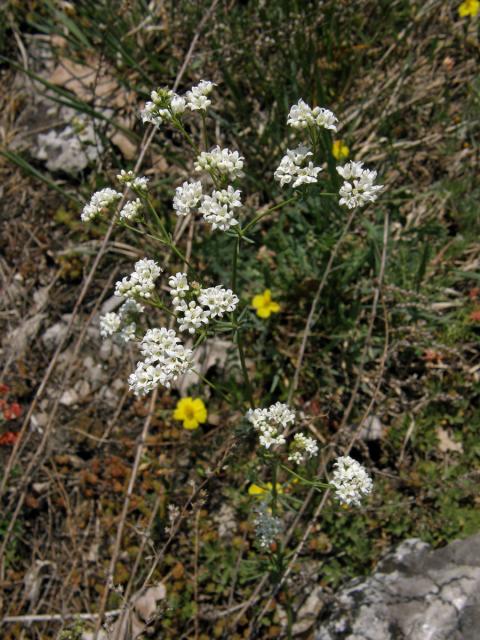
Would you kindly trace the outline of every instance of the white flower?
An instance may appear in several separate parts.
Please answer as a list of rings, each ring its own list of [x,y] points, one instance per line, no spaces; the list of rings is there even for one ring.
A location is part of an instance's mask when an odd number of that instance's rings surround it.
[[[178,272],[169,278],[170,294],[175,298],[173,299],[179,298],[179,299],[183,298],[190,289],[187,278],[187,273]]]
[[[141,200],[137,198],[135,201],[131,201],[127,202],[120,212],[120,220],[132,222],[139,218],[142,207],[142,203]]]
[[[254,429],[260,433],[259,437],[259,441],[261,445],[268,449],[272,446],[277,445],[285,444],[286,440],[282,432],[295,421],[295,413],[285,404],[278,402],[266,409],[261,409],[249,410],[246,415],[247,420],[253,425]]]
[[[280,519],[271,515],[268,501],[264,500],[260,504],[256,506],[255,510],[257,514],[254,524],[256,528],[256,534],[259,544],[263,548],[268,548],[276,539],[282,530],[282,523]]]
[[[118,181],[126,186],[139,193],[144,194],[147,192],[149,179],[146,177],[136,177],[133,171],[126,171],[122,169],[120,173],[116,176]]]
[[[337,165],[337,172],[343,177],[345,181],[339,191],[341,197],[339,201],[339,205],[345,205],[350,209],[365,205],[369,202],[374,202],[377,198],[377,192],[383,188],[383,185],[373,185],[377,175],[376,171],[363,169],[363,162],[352,162],[345,163],[343,167]]]
[[[173,207],[177,214],[180,215],[185,216],[190,213],[191,209],[196,208],[199,204],[202,197],[202,186],[199,181],[190,183],[186,181],[181,186],[176,188],[175,196],[173,200]]]
[[[180,115],[186,110],[186,103],[185,99],[172,91],[167,89],[161,89],[151,92],[151,100],[146,103],[144,108],[140,113],[143,123],[148,122],[160,126],[164,121],[167,122],[171,121],[175,115]]]
[[[142,354],[145,358],[145,362],[139,362],[135,371],[129,378],[130,388],[138,395],[142,395],[151,391],[160,384],[168,388],[176,379],[190,369],[192,365],[192,351],[184,347],[174,331],[163,328],[155,328],[147,331],[140,345]]]
[[[105,338],[105,337],[109,337],[116,333],[120,328],[122,321],[119,313],[111,312],[106,314],[100,318],[100,335]]]
[[[134,271],[129,277],[125,277],[116,283],[115,295],[122,297],[130,298],[138,296],[146,298],[150,298],[155,287],[155,281],[163,271],[154,260],[144,259],[136,262]]]
[[[89,203],[84,208],[81,214],[81,219],[83,222],[87,222],[105,213],[111,206],[113,204],[122,197],[122,194],[110,188],[106,188],[94,193],[91,198]]]
[[[225,289],[220,285],[204,289],[201,289],[198,301],[201,305],[208,308],[212,319],[216,317],[222,317],[225,313],[234,311],[240,299],[229,289]]]
[[[219,229],[225,231],[238,224],[238,220],[234,216],[234,208],[241,207],[240,194],[240,190],[234,190],[232,186],[228,186],[228,188],[223,190],[214,190],[211,196],[207,195],[204,196],[199,210],[206,222],[212,225],[212,230]]]
[[[302,463],[306,458],[310,458],[318,453],[318,446],[316,441],[312,438],[300,433],[295,434],[288,459],[298,464]]]
[[[177,320],[180,331],[187,331],[192,334],[203,325],[208,324],[210,312],[204,309],[194,301],[191,301],[186,308],[182,308],[183,317],[178,317]]]
[[[306,146],[300,146],[295,149],[287,151],[286,155],[282,159],[274,174],[274,178],[279,181],[281,186],[292,183],[292,187],[296,188],[305,183],[316,183],[318,174],[322,169],[319,167],[315,167],[311,161],[305,164],[306,159],[313,154]]]
[[[336,123],[339,121],[334,114],[329,110],[321,107],[316,107],[313,109],[301,99],[300,99],[297,104],[291,107],[287,121],[287,124],[297,129],[303,129],[312,126],[320,127],[334,131],[337,131]]]
[[[135,339],[136,335],[136,322],[132,322],[122,328],[119,334],[119,338],[126,343],[130,341]]]
[[[228,149],[221,149],[217,146],[208,152],[202,152],[197,158],[195,166],[195,171],[206,171],[210,173],[214,173],[218,172],[224,175],[228,175],[232,179],[244,176],[243,170],[244,158],[240,155],[238,151],[231,151]]]
[[[206,111],[211,102],[207,97],[212,91],[215,84],[209,81],[202,80],[198,85],[194,86],[191,90],[186,93],[186,105],[192,110],[199,110]]]
[[[338,457],[334,465],[335,469],[332,478],[331,483],[336,489],[336,497],[342,504],[359,506],[363,496],[367,495],[372,491],[373,483],[370,477],[367,473],[362,465],[352,458],[348,456]]]

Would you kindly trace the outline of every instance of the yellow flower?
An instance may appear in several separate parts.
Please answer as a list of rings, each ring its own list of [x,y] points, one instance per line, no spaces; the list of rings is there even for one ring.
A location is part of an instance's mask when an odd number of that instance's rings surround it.
[[[191,430],[196,429],[201,424],[206,422],[207,418],[207,410],[203,401],[199,398],[186,397],[179,400],[174,411],[173,419],[183,421],[183,428]]]
[[[345,159],[349,157],[349,147],[344,144],[342,140],[334,140],[332,147],[332,153],[336,160],[341,160]]]
[[[270,493],[272,491],[273,487],[272,483],[268,482],[261,486],[256,484],[251,484],[248,490],[248,494],[252,496],[260,496],[266,493]],[[283,489],[280,483],[276,483],[276,488],[277,494],[283,494]]]
[[[264,319],[269,318],[272,313],[278,313],[280,310],[280,305],[276,302],[272,301],[271,296],[271,289],[267,289],[261,294],[259,294],[253,297],[252,302],[252,307],[256,309],[257,316]]]
[[[458,12],[460,17],[464,17],[469,16],[474,17],[478,15],[480,11],[480,0],[465,0],[459,5]]]

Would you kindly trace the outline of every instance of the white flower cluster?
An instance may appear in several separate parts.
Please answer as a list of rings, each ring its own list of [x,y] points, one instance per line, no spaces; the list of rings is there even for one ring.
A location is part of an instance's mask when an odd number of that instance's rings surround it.
[[[89,203],[85,205],[81,214],[81,220],[84,222],[88,222],[105,213],[115,203],[122,197],[122,194],[110,188],[106,188],[94,193],[91,198]]]
[[[339,204],[345,205],[350,209],[365,205],[369,202],[374,202],[377,198],[377,193],[382,189],[382,185],[374,185],[374,181],[377,175],[376,171],[365,169],[363,167],[363,162],[348,162],[342,167],[338,166],[337,171],[340,176],[344,178],[344,182],[339,192],[341,197]]]
[[[334,465],[334,471],[331,483],[336,489],[336,497],[342,504],[359,506],[361,502],[362,497],[369,494],[372,490],[373,486],[372,480],[362,465],[349,456],[342,456],[337,459]]]
[[[259,432],[259,441],[261,445],[268,449],[272,446],[285,444],[286,440],[283,434],[288,425],[293,423],[295,419],[295,413],[285,404],[278,402],[268,408],[249,410],[246,415],[247,420],[252,424],[255,430]]]
[[[173,209],[176,211],[177,215],[185,216],[190,213],[192,209],[197,208],[203,195],[201,181],[191,182],[185,181],[181,186],[176,188],[175,196],[173,200]]]
[[[143,122],[149,122],[159,127],[163,122],[171,122],[175,117],[183,114],[187,108],[193,111],[206,111],[211,104],[211,100],[208,97],[216,85],[210,81],[201,80],[198,85],[194,86],[182,96],[168,89],[159,89],[150,93],[151,101],[147,101],[144,108],[140,113]]]
[[[143,206],[141,201],[138,197],[136,200],[127,202],[121,210],[119,217],[122,221],[132,222],[136,220],[140,217],[141,211]]]
[[[145,361],[138,362],[135,372],[130,375],[129,380],[130,389],[137,395],[144,395],[152,391],[156,386],[161,385],[169,388],[173,382],[190,369],[192,365],[192,351],[184,347],[174,331],[163,328],[154,328],[147,331],[140,344],[141,351]]]
[[[187,106],[193,111],[199,110],[204,111],[212,104],[208,97],[216,85],[210,81],[201,80],[199,84],[193,87],[186,94]]]
[[[327,129],[336,132],[337,130],[336,124],[338,120],[334,114],[329,110],[324,108],[316,107],[312,109],[307,103],[300,99],[297,104],[291,107],[287,121],[287,124],[297,129],[304,129],[308,127],[318,127]]]
[[[144,108],[140,113],[143,123],[147,122],[159,126],[164,122],[172,121],[175,116],[183,114],[186,108],[186,100],[171,90],[165,89],[153,90],[150,95],[152,101],[147,101]]]
[[[239,301],[238,297],[229,289],[225,289],[220,285],[209,288],[199,288],[194,290],[194,295],[198,295],[197,300],[191,300],[187,303],[186,296],[191,291],[186,274],[180,272],[169,278],[170,292],[175,310],[178,314],[177,319],[180,331],[187,331],[192,334],[215,318],[222,318],[225,313],[234,311]]]
[[[203,289],[200,290],[200,294],[198,300],[201,305],[208,308],[210,318],[223,317],[224,314],[234,311],[240,299],[229,289],[225,289],[220,285],[217,286]]]
[[[257,536],[260,547],[267,548],[274,542],[282,530],[282,523],[280,519],[271,515],[268,501],[262,501],[255,509],[257,516],[254,521],[256,536]]]
[[[242,206],[240,198],[240,190],[234,190],[231,185],[226,189],[213,191],[211,196],[207,195],[204,196],[199,210],[206,222],[212,225],[212,230],[219,229],[225,231],[238,224],[238,220],[234,216],[234,209]]]
[[[292,187],[296,188],[304,184],[317,182],[317,176],[322,169],[319,167],[315,167],[311,161],[305,162],[309,157],[313,155],[309,148],[302,145],[293,150],[287,150],[274,174],[274,178],[279,181],[281,186],[292,183]]]
[[[318,446],[316,441],[312,438],[300,433],[294,435],[293,442],[291,446],[291,451],[287,459],[301,465],[305,460],[314,456],[318,453]]]
[[[124,342],[128,342],[135,338],[136,330],[136,323],[132,321],[132,315],[140,313],[144,311],[144,307],[131,299],[127,299],[122,305],[118,312],[109,312],[100,318],[100,335],[105,338],[118,334],[119,339]]]
[[[244,176],[243,172],[244,158],[240,155],[238,151],[231,151],[228,149],[221,149],[218,145],[208,152],[202,151],[196,160],[195,169],[197,172],[206,171],[211,174],[219,173],[223,175],[229,176],[232,180]]]
[[[134,191],[141,194],[145,194],[148,189],[148,183],[149,179],[146,177],[141,177],[135,176],[134,171],[126,171],[122,169],[120,173],[116,177],[119,182],[124,185],[128,187]]]
[[[134,272],[129,276],[125,277],[116,283],[115,295],[122,297],[131,298],[139,297],[150,298],[155,287],[155,282],[163,270],[154,260],[145,259],[136,262]]]

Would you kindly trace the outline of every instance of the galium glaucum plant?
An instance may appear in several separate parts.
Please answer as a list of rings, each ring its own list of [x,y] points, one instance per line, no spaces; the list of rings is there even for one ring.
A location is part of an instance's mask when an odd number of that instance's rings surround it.
[[[141,113],[142,121],[157,127],[170,126],[184,138],[193,155],[190,161],[192,177],[178,185],[172,195],[172,214],[180,221],[190,220],[205,224],[212,233],[225,233],[232,241],[232,262],[228,280],[211,286],[202,284],[208,274],[198,273],[170,234],[161,215],[154,207],[147,178],[122,169],[116,179],[127,192],[128,199],[118,212],[117,224],[141,236],[146,234],[171,251],[182,267],[167,274],[156,260],[147,257],[136,262],[133,272],[116,283],[115,292],[123,301],[118,311],[108,313],[100,319],[101,336],[137,343],[139,360],[129,379],[130,390],[140,397],[159,387],[171,388],[188,372],[194,372],[195,350],[208,339],[214,339],[220,330],[232,334],[244,378],[249,409],[245,413],[245,422],[258,437],[258,454],[264,466],[259,475],[269,475],[268,489],[258,491],[261,501],[256,503],[254,521],[260,547],[267,549],[281,533],[279,475],[321,491],[332,489],[337,500],[344,505],[358,506],[372,490],[372,480],[361,464],[348,456],[341,456],[334,462],[331,482],[322,482],[316,476],[319,447],[317,440],[296,428],[297,415],[293,407],[281,402],[258,407],[245,362],[245,345],[242,323],[252,310],[237,284],[240,250],[246,250],[254,243],[249,236],[261,220],[275,211],[300,200],[308,189],[315,188],[320,196],[336,199],[337,204],[353,211],[375,201],[383,186],[375,184],[376,172],[355,161],[335,166],[330,132],[337,132],[338,119],[329,109],[310,106],[301,99],[290,110],[286,123],[301,139],[296,147],[286,150],[278,165],[266,179],[277,181],[282,190],[290,190],[287,198],[255,215],[244,204],[238,183],[244,176],[245,158],[236,150],[208,145],[208,115],[215,83],[203,80],[182,96],[166,88],[154,90]],[[81,215],[82,220],[89,223],[100,217],[113,213],[123,195],[110,187],[94,193]],[[197,143],[191,136],[188,121],[191,116],[201,119],[202,141]],[[267,318],[271,312],[259,313],[259,295],[252,301],[260,318]],[[273,312],[280,313],[280,306],[271,300],[270,289],[266,291]],[[340,189],[333,192],[324,187],[337,184],[338,176],[343,179]],[[160,286],[162,279],[169,292],[164,294]]]

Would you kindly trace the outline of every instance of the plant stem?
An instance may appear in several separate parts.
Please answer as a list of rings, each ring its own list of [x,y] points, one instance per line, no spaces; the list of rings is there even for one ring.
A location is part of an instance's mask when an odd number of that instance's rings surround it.
[[[240,244],[240,236],[238,236],[235,241],[234,249],[233,253],[232,270],[232,283],[231,287],[233,292],[235,293],[237,284],[237,267],[238,259]]]
[[[237,344],[240,361],[245,384],[250,405],[253,410],[255,407],[253,398],[252,389],[249,378],[248,372],[246,366],[245,359],[242,342],[240,335],[240,331],[237,334]]]

